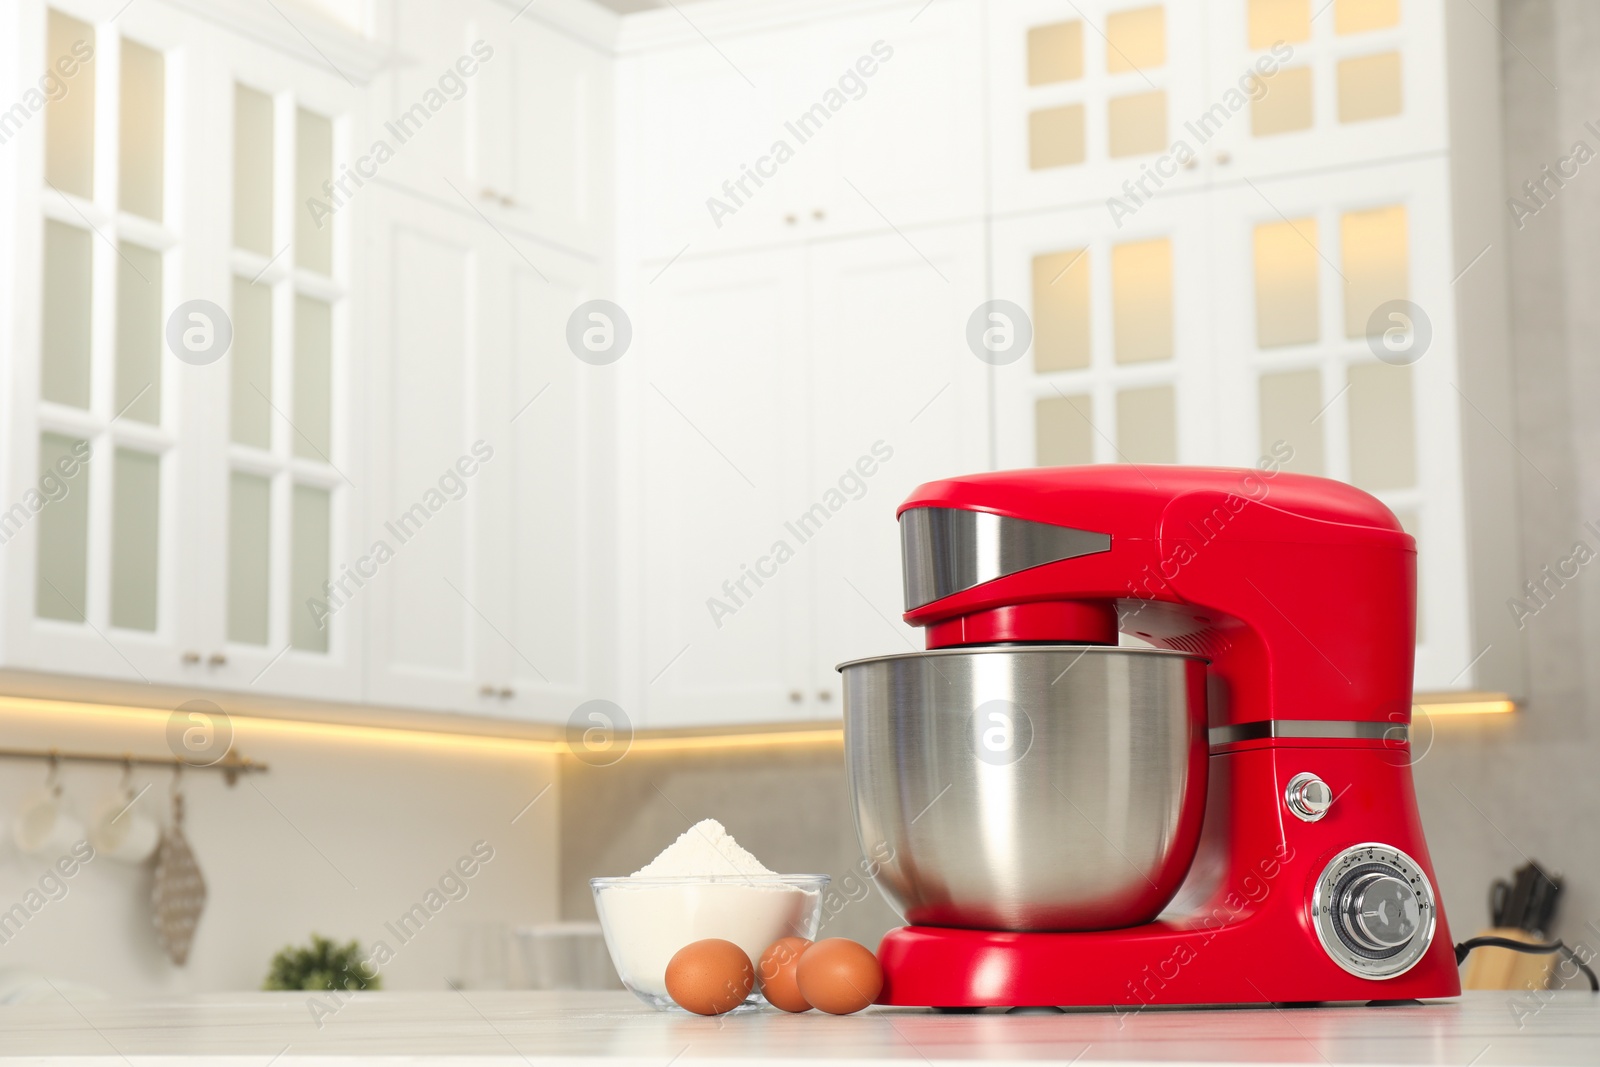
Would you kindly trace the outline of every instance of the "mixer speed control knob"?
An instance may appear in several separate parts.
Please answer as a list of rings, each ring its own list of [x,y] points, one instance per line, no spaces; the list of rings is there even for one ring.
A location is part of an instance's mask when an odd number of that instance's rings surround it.
[[[1390,874],[1370,872],[1359,876],[1344,890],[1340,904],[1341,919],[1350,937],[1367,949],[1380,952],[1404,946],[1416,934],[1420,921],[1417,893],[1403,879]]]
[[[1330,859],[1313,891],[1311,915],[1320,943],[1331,959],[1346,971],[1364,978],[1381,979],[1396,977],[1415,965],[1426,953],[1432,943],[1437,921],[1437,902],[1429,878],[1411,857],[1390,846],[1374,843],[1349,847]]]

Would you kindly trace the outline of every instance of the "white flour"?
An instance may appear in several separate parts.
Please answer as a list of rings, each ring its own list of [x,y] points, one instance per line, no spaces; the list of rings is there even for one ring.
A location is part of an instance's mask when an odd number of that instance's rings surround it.
[[[614,963],[627,986],[658,1006],[668,1005],[664,974],[671,957],[686,944],[705,938],[721,938],[737,944],[754,962],[775,939],[791,935],[814,938],[820,917],[821,882],[808,885],[786,884],[734,840],[717,820],[706,819],[693,826],[649,863],[626,879],[617,879],[596,889],[596,902]],[[685,879],[680,882],[652,879]]]
[[[635,878],[727,876],[746,875],[752,876],[769,875],[774,873],[738,844],[717,820],[705,819],[688,829],[649,863],[631,876]]]

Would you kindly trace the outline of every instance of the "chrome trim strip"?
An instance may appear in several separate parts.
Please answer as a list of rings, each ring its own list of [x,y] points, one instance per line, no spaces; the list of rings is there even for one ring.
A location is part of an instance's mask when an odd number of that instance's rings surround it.
[[[900,517],[905,602],[907,611],[1013,573],[1065,559],[1108,551],[1112,542],[1109,534],[1006,517],[967,509],[922,507],[905,511]]]
[[[1386,723],[1363,721],[1288,720],[1281,719],[1210,728],[1209,733],[1209,745],[1213,747],[1253,740],[1276,738],[1303,739],[1351,739],[1386,740],[1396,743],[1407,743],[1409,739],[1409,725],[1404,723]]]

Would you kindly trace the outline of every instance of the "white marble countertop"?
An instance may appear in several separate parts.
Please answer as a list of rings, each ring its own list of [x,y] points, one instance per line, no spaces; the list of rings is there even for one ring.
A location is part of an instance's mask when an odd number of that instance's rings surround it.
[[[1469,1067],[1600,1063],[1600,995],[1576,992],[1525,994],[1480,992],[1420,1006],[1151,1010],[1129,1015],[1085,1011],[1048,1015],[944,1015],[905,1009],[873,1009],[854,1017],[788,1016],[769,1009],[714,1020],[649,1010],[627,993],[359,993],[317,1025],[302,993],[236,993],[180,999],[54,1002],[0,1008],[0,1064],[157,1066],[162,1064],[337,1065],[399,1064],[538,1065],[599,1061],[655,1067],[746,1061],[845,1064],[1041,1061],[1085,1067],[1099,1063],[1282,1064],[1435,1064]]]

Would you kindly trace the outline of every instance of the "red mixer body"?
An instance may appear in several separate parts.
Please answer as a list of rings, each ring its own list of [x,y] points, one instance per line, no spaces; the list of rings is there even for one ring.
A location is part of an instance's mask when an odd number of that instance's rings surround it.
[[[1173,905],[1155,922],[1123,929],[1050,933],[908,927],[889,932],[879,949],[886,976],[883,1004],[955,1007],[1049,1005],[1137,1010],[1148,1005],[1421,999],[1459,995],[1458,971],[1416,805],[1408,730],[1411,710],[1416,578],[1415,543],[1380,501],[1343,483],[1279,471],[1118,465],[986,473],[924,484],[899,508],[964,510],[1109,536],[1107,547],[991,578],[908,610],[905,621],[925,628],[929,648],[1020,642],[1115,644],[1119,634],[1208,657],[1209,790],[1199,852]],[[1414,936],[1394,965],[1368,962],[1338,917],[1351,882],[1387,875],[1410,886],[1420,900],[1425,942]],[[1313,819],[1298,815],[1285,800],[1293,782],[1311,775],[1331,792],[1331,804]]]

